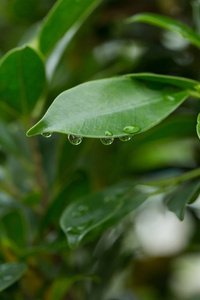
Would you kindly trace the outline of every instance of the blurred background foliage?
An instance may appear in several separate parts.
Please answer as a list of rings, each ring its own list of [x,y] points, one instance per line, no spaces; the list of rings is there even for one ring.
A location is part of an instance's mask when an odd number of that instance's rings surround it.
[[[97,230],[85,239],[76,250],[70,250],[64,234],[59,225],[59,219],[64,209],[68,204],[82,196],[122,181],[130,180],[137,181],[141,178],[159,178],[179,174],[199,166],[200,162],[200,144],[195,132],[196,119],[200,108],[199,101],[191,98],[163,122],[151,130],[134,138],[128,144],[116,140],[111,147],[106,147],[97,140],[86,139],[78,148],[69,144],[65,135],[54,134],[51,139],[38,138],[40,152],[47,182],[50,200],[44,209],[41,204],[41,192],[32,173],[32,162],[29,139],[24,135],[26,130],[18,121],[4,118],[0,123],[0,262],[25,261],[29,267],[22,279],[2,292],[0,298],[4,299],[86,300],[195,300],[200,299],[200,247],[199,243],[200,229],[200,207],[199,200],[188,208],[184,221],[180,222],[175,215],[166,209],[164,195],[158,195],[150,198],[137,211],[125,218],[117,225],[102,232]],[[198,50],[176,35],[145,24],[125,25],[124,19],[140,12],[151,12],[173,17],[199,30],[200,8],[199,1],[191,2],[187,0],[105,0],[85,22],[66,50],[53,77],[48,84],[48,93],[44,111],[48,108],[54,98],[62,91],[89,80],[128,73],[147,72],[183,76],[197,80],[200,79],[200,57]],[[41,21],[56,1],[52,0],[0,0],[0,57],[16,46],[21,45],[35,34]]]

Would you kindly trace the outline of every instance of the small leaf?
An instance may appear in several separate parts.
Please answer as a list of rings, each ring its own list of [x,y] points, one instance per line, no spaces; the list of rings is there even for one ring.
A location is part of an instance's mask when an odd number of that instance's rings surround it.
[[[114,224],[120,220],[126,215],[134,210],[146,200],[150,195],[139,191],[133,187],[133,184],[127,185],[109,188],[82,198],[79,200],[70,204],[66,209],[61,217],[60,222],[61,227],[65,233],[67,237],[70,248],[76,248],[81,241],[89,232],[103,224],[110,226]]]
[[[199,113],[197,120],[197,125],[196,130],[197,128],[197,134],[200,140],[200,115]]]
[[[141,133],[149,129],[159,123],[171,113],[188,97],[190,93],[189,89],[194,88],[199,82],[182,78],[149,74],[134,74],[132,75],[124,76],[94,81],[82,84],[64,92],[58,96],[48,110],[44,117],[32,128],[27,132],[27,136],[39,134],[46,132],[57,132],[79,136],[95,138],[108,138],[106,133],[109,131],[113,133],[112,138],[126,136],[125,128],[129,127],[133,128],[133,134]],[[137,128],[137,132],[134,129]]]
[[[20,279],[26,270],[27,266],[23,263],[7,263],[0,265],[0,291],[2,291],[11,285],[15,282]]]
[[[39,39],[39,45],[41,51],[45,56],[49,54],[54,47],[58,42],[65,34],[68,31],[75,25],[87,16],[100,1],[98,0],[84,0],[80,1],[70,0],[59,0],[47,16],[41,31]]]
[[[129,18],[126,23],[141,22],[148,23],[176,33],[178,33],[184,38],[188,39],[191,43],[199,48],[200,48],[200,36],[194,31],[189,27],[170,18],[155,14],[147,13],[141,13]]]
[[[185,183],[179,186],[179,188],[173,194],[169,196],[171,198],[170,199],[167,204],[168,209],[176,214],[178,218],[182,221],[184,218],[185,211],[186,207],[186,205],[194,202],[197,198],[200,192],[200,180],[198,179],[191,182],[188,182],[186,185]]]
[[[12,114],[14,117],[16,114],[23,115],[29,115],[35,106],[37,101],[43,93],[45,86],[45,73],[44,66],[43,62],[38,54],[30,47],[27,46],[22,48],[17,48],[9,52],[6,56],[2,58],[0,65],[0,107],[7,112]]]

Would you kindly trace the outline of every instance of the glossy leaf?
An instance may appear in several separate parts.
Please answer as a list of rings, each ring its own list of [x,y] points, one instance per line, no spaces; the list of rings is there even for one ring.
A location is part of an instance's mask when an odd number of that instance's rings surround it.
[[[196,125],[197,133],[198,137],[200,138],[200,115],[199,113],[197,120],[197,127]]]
[[[148,23],[179,34],[184,38],[185,38],[191,42],[189,43],[191,43],[199,48],[200,48],[200,36],[194,31],[189,27],[175,20],[168,17],[163,16],[155,14],[147,13],[141,13],[129,18],[127,21],[127,23],[139,22]]]
[[[186,207],[186,205],[192,203],[196,200],[199,195],[200,191],[200,180],[198,179],[195,180],[186,184],[183,184],[177,189],[175,193],[174,193],[170,196],[170,200],[168,201],[167,206],[169,210],[174,212],[181,221],[182,219],[183,221]]]
[[[68,0],[59,0],[55,5],[46,18],[40,34],[39,41],[40,50],[45,56],[49,54],[54,47],[58,42],[65,34],[68,31],[75,25],[87,16],[100,1],[98,0],[84,0],[80,1]]]
[[[37,101],[43,93],[45,86],[45,74],[44,65],[42,60],[35,50],[27,46],[22,48],[17,48],[11,51],[4,57],[2,59],[0,63],[0,108],[16,117],[18,113],[18,115],[29,115],[35,106]]]
[[[109,226],[113,225],[120,220],[126,215],[134,210],[140,205],[148,198],[149,194],[145,194],[135,189],[133,184],[129,184],[131,185],[117,186],[103,190],[82,198],[78,201],[74,202],[68,206],[61,217],[60,222],[61,227],[65,233],[67,237],[69,244],[71,248],[76,248],[81,241],[86,235],[89,232],[103,224]]]
[[[0,291],[2,291],[11,285],[15,282],[20,279],[26,270],[27,266],[23,263],[6,263],[1,265],[0,266]]]
[[[182,78],[149,74],[137,74],[94,81],[82,84],[64,92],[58,96],[48,110],[44,117],[32,128],[27,133],[28,136],[39,134],[46,132],[57,132],[86,137],[107,138],[107,131],[111,132],[113,138],[124,136],[131,133],[140,133],[146,131],[160,122],[176,109],[191,93],[187,90],[194,88],[198,82]]]

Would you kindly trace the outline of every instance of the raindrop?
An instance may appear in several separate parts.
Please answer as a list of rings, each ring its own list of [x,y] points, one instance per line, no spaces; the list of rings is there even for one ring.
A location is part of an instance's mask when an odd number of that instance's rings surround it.
[[[164,100],[170,101],[174,101],[175,99],[173,96],[169,95],[165,95],[164,98]]]
[[[82,142],[83,138],[79,136],[73,135],[68,135],[68,139],[71,144],[74,145],[78,145]]]
[[[91,219],[86,222],[77,226],[77,231],[78,229],[79,233],[81,233],[87,229],[91,224],[92,220]]]
[[[46,132],[42,133],[42,136],[48,138],[49,138],[53,135],[52,134],[51,132]]]
[[[108,136],[113,136],[113,132],[108,130],[106,132],[105,130],[105,135]]]
[[[85,205],[80,205],[78,208],[78,209],[80,213],[84,213],[88,211],[89,209],[89,207]]]
[[[67,227],[65,230],[65,232],[70,234],[73,235],[77,235],[79,232],[75,226],[69,226],[71,227]]]
[[[72,214],[73,217],[80,217],[86,213],[89,209],[89,207],[84,205],[82,205],[78,207],[78,210],[74,211]]]
[[[129,135],[120,137],[119,136],[119,140],[123,142],[126,142],[131,140],[132,136],[133,135]]]
[[[99,140],[103,143],[101,144],[107,145],[111,145],[113,143],[114,139],[115,138],[103,138]]]
[[[124,133],[133,134],[138,132],[142,129],[138,126],[134,125],[130,125],[125,127],[124,126],[123,131]]]

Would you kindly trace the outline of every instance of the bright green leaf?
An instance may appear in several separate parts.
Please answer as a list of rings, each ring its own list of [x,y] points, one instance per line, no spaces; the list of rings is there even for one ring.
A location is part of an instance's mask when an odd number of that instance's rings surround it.
[[[137,74],[94,81],[82,84],[64,92],[58,96],[48,110],[44,117],[32,128],[27,133],[28,136],[49,132],[57,132],[85,137],[102,138],[108,137],[106,132],[111,132],[113,138],[118,137],[125,136],[129,133],[140,133],[146,131],[160,122],[176,109],[190,94],[188,90],[198,85],[198,82],[182,78],[149,74]]]
[[[86,235],[87,233],[104,224],[110,226],[114,224],[120,220],[126,215],[134,210],[144,202],[149,196],[149,194],[143,193],[140,189],[138,192],[137,188],[134,188],[134,184],[129,184],[122,186],[117,186],[103,190],[82,198],[79,200],[70,204],[66,209],[61,217],[60,222],[61,227],[65,233],[67,237],[70,247],[76,248],[81,241]]]
[[[141,22],[148,23],[176,33],[179,33],[182,37],[187,39],[193,44],[199,48],[200,48],[200,36],[194,31],[189,27],[170,18],[155,14],[147,13],[141,13],[129,18],[126,23]]]
[[[15,282],[20,279],[26,270],[27,266],[23,263],[6,263],[1,265],[0,266],[0,291],[2,291],[11,285]]]
[[[197,198],[200,192],[200,181],[198,178],[197,180],[180,185],[178,189],[170,196],[170,200],[168,201],[167,206],[169,210],[174,212],[181,221],[182,219],[183,221],[185,212],[186,206],[186,205],[194,202]]]
[[[45,86],[45,74],[44,65],[42,60],[35,50],[27,46],[22,48],[17,48],[11,51],[5,56],[2,59],[0,63],[0,108],[11,114],[15,117],[17,113],[20,115],[29,115],[35,106],[37,101],[43,93]]]
[[[84,0],[80,1],[70,0],[59,0],[47,16],[41,31],[39,39],[39,45],[41,51],[45,56],[49,54],[54,47],[58,42],[65,34],[68,31],[75,25],[87,16],[100,1],[98,0]]]
[[[199,113],[197,120],[197,125],[196,130],[197,128],[197,134],[200,139],[200,115]]]

